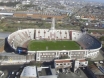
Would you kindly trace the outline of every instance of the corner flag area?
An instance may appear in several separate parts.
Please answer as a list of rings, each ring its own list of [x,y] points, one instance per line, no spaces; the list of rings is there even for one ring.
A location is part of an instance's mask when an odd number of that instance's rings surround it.
[[[28,46],[28,50],[32,51],[36,51],[49,50],[76,50],[80,49],[79,45],[74,41],[36,41],[34,40],[30,42]]]

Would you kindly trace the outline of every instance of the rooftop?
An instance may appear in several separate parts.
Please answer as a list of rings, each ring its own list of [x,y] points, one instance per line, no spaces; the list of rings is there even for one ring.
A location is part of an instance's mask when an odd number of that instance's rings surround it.
[[[21,74],[21,76],[26,77],[37,77],[37,73],[36,69],[37,71],[36,66],[28,66],[24,68]]]
[[[55,60],[56,63],[68,62],[71,62],[71,59],[62,59],[58,60]]]
[[[39,78],[57,78],[56,72],[55,69],[51,69],[50,67],[39,67],[37,68],[38,72]]]

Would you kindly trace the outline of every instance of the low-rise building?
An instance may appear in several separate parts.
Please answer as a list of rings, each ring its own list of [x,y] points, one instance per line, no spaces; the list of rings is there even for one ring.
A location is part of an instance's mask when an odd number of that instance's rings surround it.
[[[20,76],[20,78],[37,78],[37,67],[35,66],[28,66],[24,68]]]
[[[103,31],[102,33],[96,32],[91,32],[90,34],[95,37],[98,38],[102,37],[103,35],[104,37],[104,35]]]
[[[75,60],[67,59],[57,59],[59,60],[54,60],[55,70],[56,68],[57,73],[59,73],[60,68],[62,71],[63,72],[69,72],[69,71],[71,67],[74,73],[79,67],[87,67],[88,65],[88,61],[87,61],[84,59]]]
[[[20,76],[20,78],[57,78],[57,75],[52,73],[53,69],[52,71],[50,67],[42,67],[32,66],[28,66],[24,68]]]

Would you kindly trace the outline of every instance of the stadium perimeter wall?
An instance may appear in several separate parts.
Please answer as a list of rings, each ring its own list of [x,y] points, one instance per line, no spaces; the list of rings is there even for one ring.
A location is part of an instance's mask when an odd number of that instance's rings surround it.
[[[87,33],[82,33],[81,31],[71,30],[57,30],[41,29],[22,29],[24,30],[19,30],[13,33],[8,36],[7,41],[10,47],[15,50],[18,46],[21,47],[27,48],[28,46],[28,44],[30,40],[42,40],[46,39],[47,40],[69,40],[76,41],[76,42],[85,34]],[[78,59],[89,58],[93,58],[97,57],[97,56],[99,53],[99,51],[102,46],[103,45],[101,45],[96,48],[92,49],[88,48],[90,49],[74,50],[54,50],[48,51],[50,50],[46,51],[28,51],[29,54],[34,53],[36,54],[36,61],[49,61],[55,59],[53,58],[58,58],[62,56],[67,56],[71,59]],[[97,39],[93,40],[96,41],[96,40]],[[100,41],[99,43],[101,44]],[[92,45],[94,46],[93,43]]]

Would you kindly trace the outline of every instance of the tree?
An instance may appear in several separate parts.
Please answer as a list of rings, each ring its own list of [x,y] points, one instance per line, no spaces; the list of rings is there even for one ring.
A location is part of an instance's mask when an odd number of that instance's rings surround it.
[[[71,57],[66,56],[62,56],[58,59],[69,59]]]
[[[92,65],[93,64],[93,60],[92,62],[91,58],[86,58],[86,61],[88,61],[88,65]]]
[[[103,37],[99,37],[101,38],[98,40],[103,41],[104,41],[104,36],[101,36]]]
[[[32,61],[28,64],[31,66],[35,66],[34,65],[39,67],[43,64],[40,62]]]
[[[99,39],[103,45],[103,49],[104,47],[104,36],[100,37]]]
[[[19,2],[11,2],[3,3],[5,2],[0,2],[0,6],[17,6],[15,5],[21,3]]]

